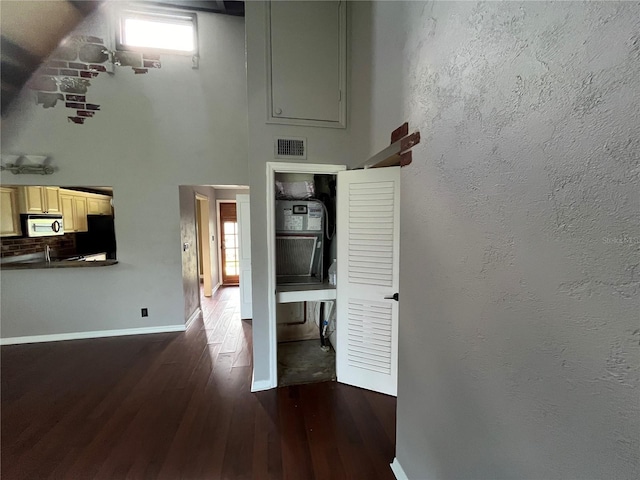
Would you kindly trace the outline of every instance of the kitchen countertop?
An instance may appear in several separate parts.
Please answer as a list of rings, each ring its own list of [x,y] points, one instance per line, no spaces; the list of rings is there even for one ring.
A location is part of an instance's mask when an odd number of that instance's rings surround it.
[[[106,260],[102,261],[73,261],[31,262],[20,262],[8,263],[0,265],[0,270],[11,270],[34,269],[74,268],[86,268],[110,266],[118,263],[118,260]]]

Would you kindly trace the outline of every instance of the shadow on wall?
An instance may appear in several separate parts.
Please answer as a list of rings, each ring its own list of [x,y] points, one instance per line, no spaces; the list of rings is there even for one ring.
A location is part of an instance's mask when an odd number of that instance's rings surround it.
[[[404,39],[402,30],[404,6],[399,2],[354,2],[350,4],[351,10],[351,29],[350,86],[351,90],[349,127],[353,137],[352,165],[359,165],[375,154],[389,145],[391,132],[406,121],[404,105],[404,92],[405,84],[403,74],[404,69],[403,48]],[[391,20],[396,28],[378,28],[381,22],[380,17]],[[415,125],[410,125],[410,131],[415,130]]]

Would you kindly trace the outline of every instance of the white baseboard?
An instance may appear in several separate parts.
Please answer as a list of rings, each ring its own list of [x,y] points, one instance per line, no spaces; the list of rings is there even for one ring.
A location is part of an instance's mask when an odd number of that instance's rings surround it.
[[[398,461],[397,456],[390,465],[391,469],[395,476],[396,480],[409,480],[408,476],[407,476],[402,467]]]
[[[212,289],[212,295],[218,290],[221,285],[221,284],[219,281]]]
[[[256,392],[268,390],[269,390],[276,387],[277,386],[272,384],[271,380],[262,380],[256,381],[252,374],[252,381],[251,392]]]
[[[83,339],[99,338],[121,336],[163,333],[182,332],[186,330],[185,325],[173,325],[135,328],[112,330],[78,332],[58,334],[41,335],[1,338],[0,345],[8,345],[49,342]]]
[[[202,313],[201,307],[197,307],[196,309],[187,320],[185,323],[185,330],[188,330],[197,317]]]

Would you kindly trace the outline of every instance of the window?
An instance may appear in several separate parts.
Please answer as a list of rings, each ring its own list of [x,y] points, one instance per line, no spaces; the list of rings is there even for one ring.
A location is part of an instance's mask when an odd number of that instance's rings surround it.
[[[196,15],[188,13],[169,11],[133,11],[127,10],[120,13],[117,44],[118,50],[132,50],[171,53],[189,55],[197,55],[198,49]]]

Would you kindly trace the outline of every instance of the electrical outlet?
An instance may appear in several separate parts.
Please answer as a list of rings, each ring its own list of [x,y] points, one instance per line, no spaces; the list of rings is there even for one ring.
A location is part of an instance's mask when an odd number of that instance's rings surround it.
[[[142,308],[141,311],[141,316],[144,317],[148,317],[148,309],[146,308]]]

